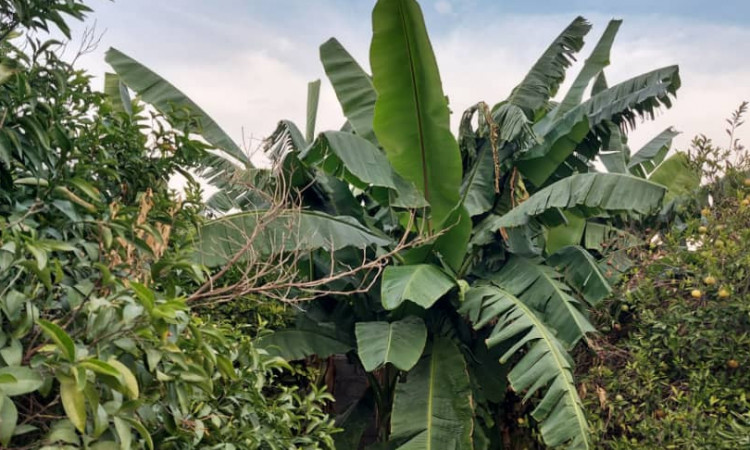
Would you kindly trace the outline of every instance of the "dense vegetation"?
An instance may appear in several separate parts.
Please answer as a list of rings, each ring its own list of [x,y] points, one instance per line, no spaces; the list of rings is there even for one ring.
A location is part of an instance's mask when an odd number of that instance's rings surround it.
[[[189,181],[182,199],[168,189],[169,176],[196,166],[207,146],[189,136],[190,114],[182,109],[164,114],[146,111],[140,101],[117,102],[92,89],[90,77],[59,58],[60,43],[37,40],[34,30],[89,11],[79,2],[3,2],[3,12],[14,18],[2,28],[0,98],[3,119],[0,137],[0,447],[5,448],[251,448],[330,447],[333,425],[323,409],[329,397],[319,389],[280,385],[276,380],[295,371],[284,361],[257,350],[243,329],[210,322],[194,316],[184,298],[205,279],[204,270],[191,260],[193,237],[203,209],[197,183]]]
[[[604,72],[621,21],[611,20],[560,102],[552,101],[592,26],[580,16],[561,32],[508,97],[492,106],[480,101],[463,114],[457,136],[451,133],[449,106],[419,5],[413,0],[379,0],[374,7],[369,75],[334,38],[320,46],[320,58],[347,120],[339,130],[315,132],[320,81],[310,82],[306,131],[283,119],[264,145],[274,167],[255,168],[247,155],[206,113],[169,82],[115,48],[106,53],[115,74],[107,74],[103,93],[92,88],[90,77],[59,57],[59,42],[39,40],[36,30],[54,25],[67,35],[65,21],[88,13],[81,1],[0,0],[3,16],[0,49],[0,303],[0,445],[12,448],[331,448],[478,449],[544,446],[571,448],[745,444],[747,375],[747,250],[741,243],[747,231],[746,161],[729,168],[707,140],[696,140],[694,153],[667,156],[675,130],[666,129],[638,151],[628,149],[627,131],[662,107],[669,107],[681,83],[677,66],[663,67],[609,87]],[[644,253],[644,227],[664,230],[663,245]],[[188,180],[181,196],[168,189],[168,179],[178,172]],[[688,320],[705,325],[700,334],[686,332]],[[200,191],[205,183],[218,189],[206,199]],[[362,389],[346,389],[353,372]],[[695,218],[711,197],[715,206]],[[710,179],[700,190],[701,171]]]
[[[706,184],[683,206],[684,222],[666,229],[660,243],[639,251],[638,263],[610,301],[597,311],[597,321],[606,333],[595,339],[595,354],[581,354],[581,360],[590,360],[580,381],[598,445],[603,448],[678,448],[682,449],[745,448],[750,444],[750,403],[748,399],[750,351],[750,248],[747,243],[750,238],[750,160],[746,151],[730,138],[729,148],[718,147],[701,135],[693,142],[689,162],[704,173]],[[734,126],[740,123],[744,105],[730,122]]]

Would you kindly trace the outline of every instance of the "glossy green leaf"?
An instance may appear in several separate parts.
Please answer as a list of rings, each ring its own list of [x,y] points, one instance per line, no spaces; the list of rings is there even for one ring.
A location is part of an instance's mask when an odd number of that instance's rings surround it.
[[[419,189],[431,207],[432,228],[437,229],[446,219],[459,201],[459,189],[462,177],[462,169],[458,145],[450,130],[450,114],[431,44],[428,37],[420,7],[414,0],[378,0],[373,12],[373,34],[370,56],[374,85],[378,94],[375,106],[374,129],[377,137],[396,172]]]
[[[472,449],[473,403],[466,363],[458,347],[449,338],[437,337],[422,359],[406,376],[406,381],[397,384],[395,394],[391,419],[391,440],[404,443],[398,448],[403,450]]]
[[[9,444],[17,425],[18,419],[18,412],[13,401],[7,396],[0,394],[0,444],[5,448],[9,448]]]
[[[366,371],[371,372],[384,365],[390,363],[400,370],[408,371],[417,363],[425,347],[427,336],[427,330],[422,319],[410,316],[402,320],[393,322],[360,322],[355,324],[355,332],[357,340],[358,355]]]
[[[135,60],[116,49],[110,48],[106,54],[106,60],[124,83],[139,95],[142,100],[153,105],[156,109],[166,114],[170,113],[174,108],[188,108],[199,121],[199,126],[192,130],[202,136],[211,144],[246,165],[251,166],[250,160],[243,150],[234,142],[209,115],[177,88],[157,74]]]
[[[119,379],[121,378],[121,374],[119,370],[110,364],[104,362],[97,359],[88,359],[78,363],[78,366],[96,373],[113,377]]]
[[[320,58],[326,73],[333,87],[344,114],[354,130],[358,135],[372,143],[377,144],[373,127],[373,121],[375,105],[377,95],[371,78],[335,38],[331,38],[320,46]]]
[[[37,323],[47,337],[53,341],[59,348],[66,359],[71,362],[75,361],[75,345],[71,337],[59,326],[51,322],[41,319],[37,321]]]
[[[381,296],[383,306],[389,310],[399,307],[404,301],[409,300],[425,308],[429,308],[439,299],[455,286],[455,281],[436,266],[428,264],[415,264],[417,265],[389,266],[383,272],[381,284]]]
[[[12,366],[0,368],[0,390],[6,395],[12,397],[27,394],[35,391],[41,387],[43,383],[41,376],[36,371],[24,366]]]

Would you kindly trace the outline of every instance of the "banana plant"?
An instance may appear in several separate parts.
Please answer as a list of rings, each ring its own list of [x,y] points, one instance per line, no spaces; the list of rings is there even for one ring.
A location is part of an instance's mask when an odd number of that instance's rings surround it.
[[[395,253],[372,289],[345,296],[331,294],[302,307],[294,327],[263,337],[260,342],[268,351],[288,359],[345,354],[368,375],[368,391],[338,417],[340,446],[358,446],[370,424],[376,424],[376,440],[388,448],[421,449],[475,449],[503,447],[496,422],[511,419],[502,411],[508,387],[534,405],[531,414],[546,445],[591,449],[588,427],[573,377],[573,363],[569,352],[595,331],[587,316],[587,307],[596,305],[612,291],[598,258],[603,240],[621,232],[615,225],[656,212],[667,189],[632,173],[596,173],[590,163],[605,149],[613,126],[624,132],[640,117],[651,117],[659,106],[669,107],[680,82],[677,67],[661,68],[608,88],[600,82],[620,21],[611,22],[561,103],[552,102],[591,25],[577,17],[554,41],[511,94],[492,108],[482,101],[464,113],[457,137],[450,131],[450,110],[421,10],[416,0],[378,0],[372,13],[371,75],[333,38],[320,47],[321,60],[347,120],[340,130],[312,133],[315,100],[309,101],[307,135],[290,121],[281,121],[266,146],[287,181],[302,190],[303,211],[293,212],[299,232],[282,246],[308,252],[306,277],[324,277],[332,260],[342,268],[349,267],[363,248],[368,256],[390,254],[403,239],[420,244]],[[243,247],[242,235],[255,227],[262,207],[244,202],[238,212],[204,224],[196,257],[216,271]],[[148,101],[138,77],[154,74],[126,65],[114,66],[122,81]],[[336,280],[332,293],[363,284],[361,272]],[[220,193],[229,202],[238,191],[228,183]],[[277,241],[272,226],[260,242]],[[584,231],[567,230],[572,223],[584,223]],[[593,94],[584,101],[585,91],[594,82]],[[641,167],[655,156],[646,151]]]

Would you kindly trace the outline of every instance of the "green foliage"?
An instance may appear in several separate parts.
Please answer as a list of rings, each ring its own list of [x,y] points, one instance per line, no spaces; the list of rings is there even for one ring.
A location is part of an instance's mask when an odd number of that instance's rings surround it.
[[[280,185],[288,203],[303,205],[269,217],[269,206],[246,201],[241,184],[224,183],[218,196],[223,212],[236,205],[242,212],[227,215],[203,227],[197,258],[216,268],[242,260],[253,238],[261,236],[250,257],[274,251],[289,257],[292,272],[305,275],[315,301],[301,307],[294,327],[261,338],[260,346],[287,359],[313,360],[341,353],[368,377],[366,392],[336,419],[347,431],[340,442],[361,443],[364,427],[374,421],[379,446],[390,448],[499,448],[509,421],[515,419],[509,386],[534,405],[532,416],[544,443],[574,449],[591,448],[586,420],[573,378],[573,361],[568,353],[592,328],[583,299],[597,304],[610,292],[611,264],[631,242],[620,228],[660,210],[664,187],[630,174],[596,173],[591,162],[601,152],[614,128],[623,134],[640,117],[651,117],[659,106],[669,107],[680,82],[677,67],[661,68],[606,89],[603,74],[619,22],[613,20],[560,106],[552,101],[591,25],[578,17],[552,44],[508,98],[492,109],[482,102],[464,112],[458,137],[449,132],[449,107],[419,4],[413,0],[378,0],[373,11],[373,35],[370,51],[371,78],[334,39],[321,46],[321,59],[348,121],[339,130],[303,135],[295,124],[283,119],[267,141],[267,150],[277,169],[278,178],[265,173],[276,196]],[[644,165],[663,157],[661,149],[641,154]],[[151,79],[153,74],[135,63],[124,69]],[[289,288],[286,301],[301,300],[300,289]],[[315,122],[314,102],[308,102],[307,123]],[[596,86],[588,100],[583,94],[594,79]],[[611,237],[623,238],[624,244],[610,247]]]
[[[702,193],[692,193],[693,203],[681,215],[687,219],[681,226],[669,229],[661,238],[663,243],[638,256],[639,267],[631,272],[630,280],[619,288],[613,301],[606,302],[596,321],[607,334],[598,342],[596,355],[580,354],[588,366],[581,377],[584,397],[597,444],[601,448],[629,449],[644,448],[717,449],[744,448],[747,444],[747,419],[750,409],[747,388],[750,384],[750,292],[747,281],[750,273],[750,250],[746,244],[750,238],[750,190],[747,153],[733,142],[732,159],[725,159],[725,151],[704,138],[695,140],[688,165],[702,168],[711,182],[701,188]],[[702,202],[709,192],[713,197],[713,207]]]
[[[131,101],[116,78],[108,76],[108,95],[91,90],[90,77],[57,57],[58,43],[40,42],[21,33],[46,26],[47,21],[58,24],[63,13],[78,17],[86,9],[77,2],[11,2],[19,18],[13,21],[17,37],[0,42],[0,61],[14,71],[0,83],[0,104],[6,112],[0,132],[0,444],[4,448],[296,448],[332,448],[333,423],[323,409],[331,397],[318,387],[288,387],[278,381],[296,372],[284,361],[256,348],[242,329],[206,323],[192,314],[184,298],[204,280],[204,269],[193,262],[192,244],[203,207],[198,187],[187,171],[206,155],[207,146],[192,136],[196,124],[187,108],[173,108],[163,113],[148,113],[140,101]],[[178,172],[189,176],[183,200],[168,189],[169,177]],[[27,51],[18,49],[24,39]]]

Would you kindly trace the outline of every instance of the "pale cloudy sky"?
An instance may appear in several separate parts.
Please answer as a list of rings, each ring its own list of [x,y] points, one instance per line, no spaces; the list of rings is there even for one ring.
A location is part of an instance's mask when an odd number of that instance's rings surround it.
[[[750,100],[750,0],[628,0],[421,0],[455,123],[464,109],[482,99],[491,104],[504,99],[554,37],[578,14],[588,18],[594,26],[580,59],[585,59],[610,18],[625,19],[612,52],[612,64],[606,71],[610,85],[664,65],[680,64],[683,84],[673,109],[663,111],[655,122],[641,124],[629,138],[634,149],[670,125],[684,133],[674,142],[677,149],[685,148],[694,134],[704,133],[725,144],[724,120],[742,100]],[[304,122],[307,81],[323,78],[318,130],[338,128],[344,120],[318,59],[318,46],[333,35],[367,68],[372,0],[115,0],[92,0],[98,31],[106,31],[97,51],[86,56],[79,62],[97,76],[107,70],[103,55],[109,46],[120,49],[170,80],[212,115],[239,142],[242,134],[259,139],[271,132],[279,119],[290,119],[302,126]],[[750,145],[750,123],[739,135]]]

